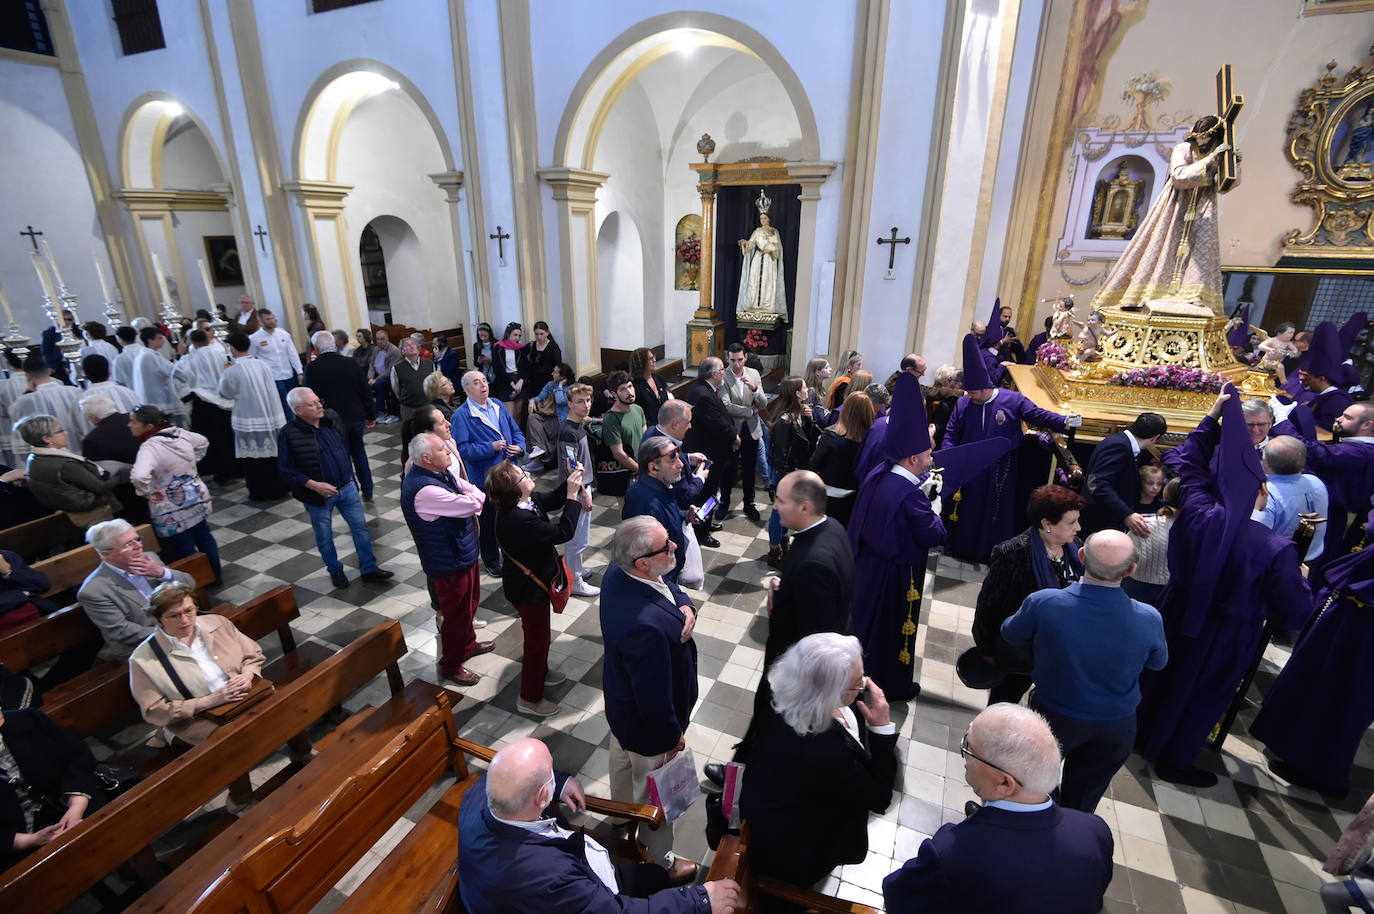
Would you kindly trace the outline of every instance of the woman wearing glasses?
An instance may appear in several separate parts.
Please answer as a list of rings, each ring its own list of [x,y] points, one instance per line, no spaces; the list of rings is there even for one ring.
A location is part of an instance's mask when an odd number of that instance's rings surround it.
[[[535,717],[548,717],[558,712],[560,706],[544,697],[545,687],[565,682],[566,675],[548,669],[551,599],[550,589],[567,588],[566,569],[555,547],[572,539],[581,512],[580,493],[583,471],[580,466],[570,473],[564,487],[536,495],[530,473],[508,461],[496,465],[487,473],[486,490],[490,505],[496,505],[496,538],[501,549],[503,593],[520,615],[524,638],[520,693],[516,709]],[[549,516],[559,505],[563,511],[556,522]]]
[[[868,813],[884,811],[890,805],[897,770],[896,731],[883,690],[863,675],[862,650],[857,638],[828,632],[808,635],[783,653],[767,672],[773,711],[760,725],[760,736],[751,755],[741,797],[742,812],[751,834],[750,846],[756,873],[804,886],[820,882],[838,864],[863,862],[868,851]],[[797,910],[782,904],[765,905],[764,910]]]

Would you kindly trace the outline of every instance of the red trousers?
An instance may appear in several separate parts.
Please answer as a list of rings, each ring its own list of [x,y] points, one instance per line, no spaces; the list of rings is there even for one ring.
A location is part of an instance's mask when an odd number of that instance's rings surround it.
[[[438,663],[441,673],[448,675],[456,674],[475,648],[477,641],[473,626],[473,621],[480,597],[480,579],[478,564],[474,565],[454,574],[432,578],[441,619],[439,635],[440,653]]]
[[[551,607],[547,598],[536,604],[516,604],[515,608],[521,618],[523,633],[523,656],[521,672],[521,697],[525,702],[534,703],[543,700],[548,664],[548,653],[551,639],[550,620]]]

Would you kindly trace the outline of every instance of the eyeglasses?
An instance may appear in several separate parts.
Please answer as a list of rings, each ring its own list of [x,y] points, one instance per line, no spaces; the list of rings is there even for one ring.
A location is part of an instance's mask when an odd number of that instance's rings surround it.
[[[968,747],[968,732],[966,731],[962,738],[960,747],[961,757],[971,758],[985,765],[1006,775],[1018,784],[1021,784],[1020,780],[1013,774],[1003,768],[988,761],[973,753]]]
[[[859,677],[858,682],[854,685],[850,686],[846,691],[863,692],[868,686],[868,676],[864,675]]]
[[[670,552],[674,545],[671,539],[665,541],[664,546],[654,551],[637,556],[634,561],[647,558],[652,558],[661,555],[666,555]]]
[[[170,610],[163,614],[163,619],[187,619],[194,618],[197,614],[197,609],[193,607],[188,609]]]

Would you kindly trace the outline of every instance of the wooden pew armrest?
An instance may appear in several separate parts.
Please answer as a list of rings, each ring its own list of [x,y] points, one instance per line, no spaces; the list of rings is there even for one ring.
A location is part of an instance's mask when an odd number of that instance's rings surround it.
[[[753,887],[757,892],[797,904],[805,909],[830,914],[883,914],[882,909],[826,895],[790,884],[765,877],[754,876]]]

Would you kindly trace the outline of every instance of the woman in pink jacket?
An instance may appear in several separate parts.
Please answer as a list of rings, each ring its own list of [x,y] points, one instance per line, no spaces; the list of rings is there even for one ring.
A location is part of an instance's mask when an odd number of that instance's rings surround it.
[[[143,405],[133,411],[128,424],[131,432],[141,443],[130,478],[138,494],[148,499],[152,520],[167,559],[174,560],[201,550],[209,559],[217,584],[220,580],[221,570],[218,548],[208,521],[211,504],[210,494],[197,469],[196,462],[207,453],[208,440],[198,433],[172,426],[168,417],[158,407]]]

